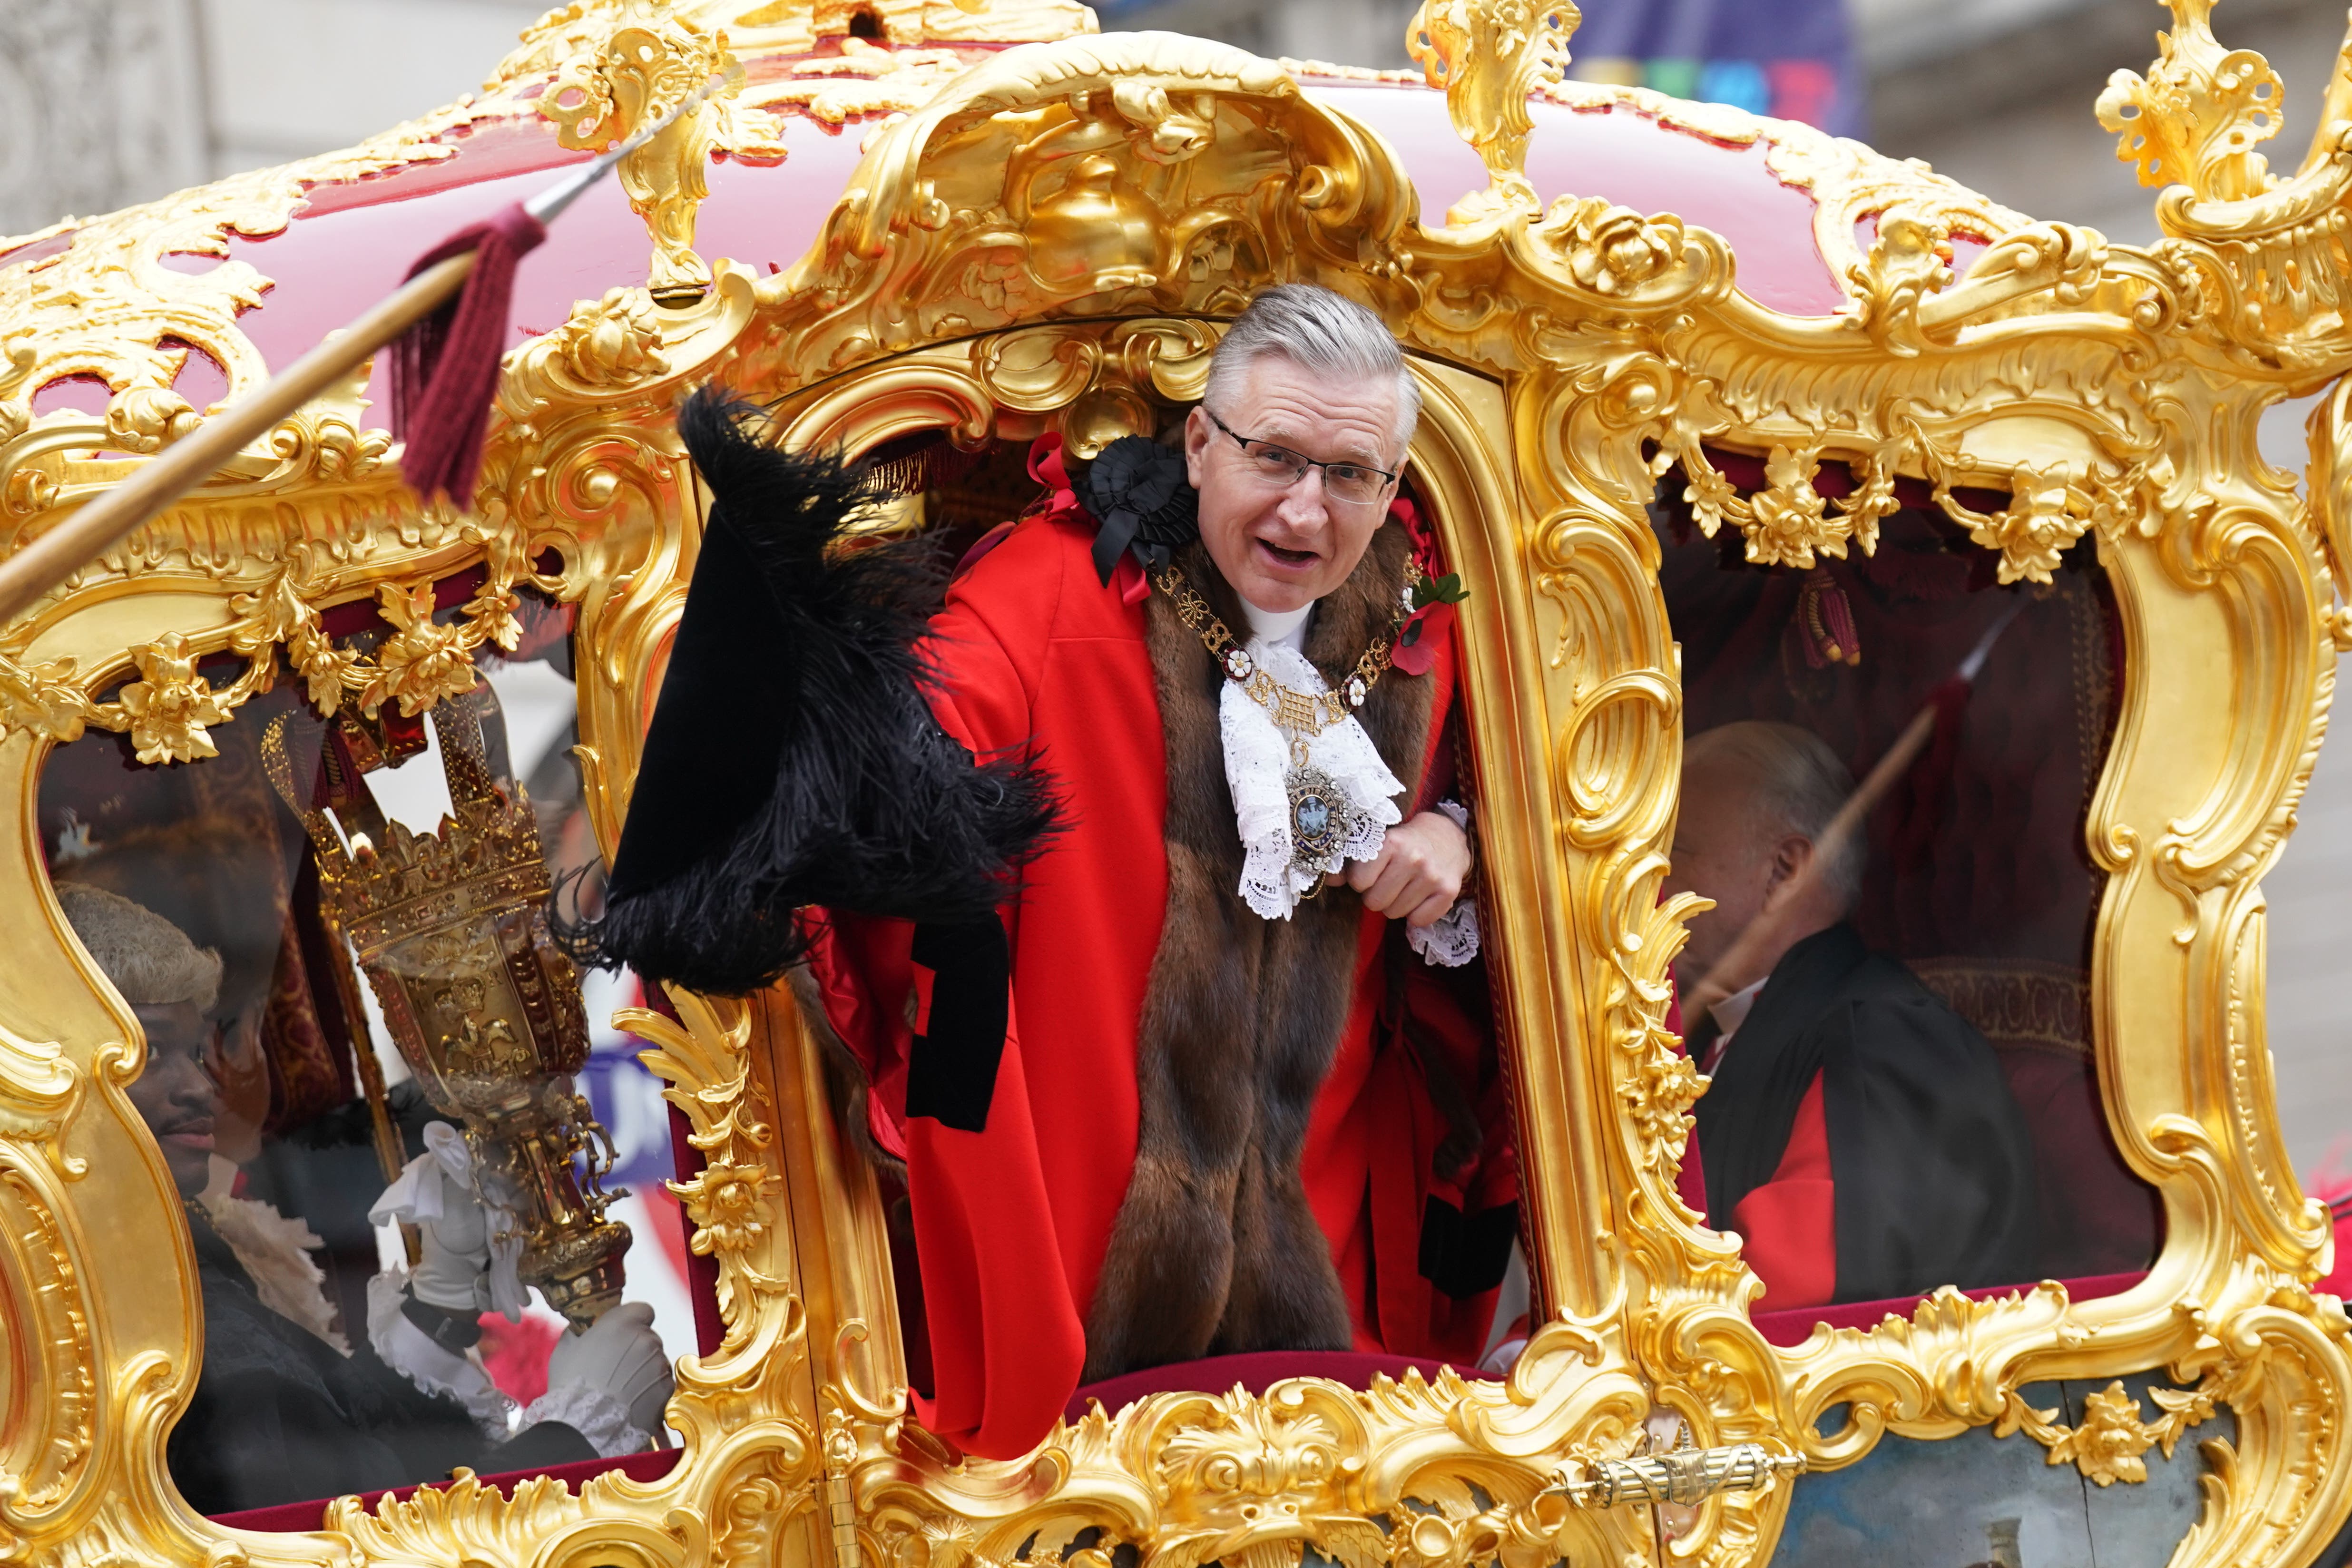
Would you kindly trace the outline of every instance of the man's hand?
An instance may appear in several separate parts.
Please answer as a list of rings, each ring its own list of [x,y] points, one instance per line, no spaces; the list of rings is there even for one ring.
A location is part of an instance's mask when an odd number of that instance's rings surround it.
[[[1466,833],[1449,817],[1431,810],[1388,829],[1381,852],[1370,860],[1349,861],[1343,875],[1346,883],[1361,893],[1367,909],[1391,918],[1403,918],[1411,927],[1426,927],[1443,917],[1458,900],[1473,858]]]

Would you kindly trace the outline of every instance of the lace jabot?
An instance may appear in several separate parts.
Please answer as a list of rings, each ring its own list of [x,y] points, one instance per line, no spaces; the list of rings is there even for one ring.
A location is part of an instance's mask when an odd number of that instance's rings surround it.
[[[1287,919],[1326,873],[1339,872],[1348,860],[1371,860],[1382,848],[1387,828],[1402,820],[1397,799],[1404,790],[1360,722],[1352,717],[1307,740],[1307,762],[1328,776],[1352,808],[1353,825],[1325,860],[1297,864],[1288,784],[1292,742],[1265,709],[1228,680],[1220,693],[1220,716],[1227,778],[1245,858],[1239,893],[1253,911],[1265,919]],[[1253,660],[1286,686],[1307,695],[1327,692],[1328,684],[1303,651],[1313,607],[1279,615],[1242,602],[1251,633],[1245,649]],[[1426,962],[1452,968],[1468,963],[1479,951],[1480,936],[1475,902],[1465,895],[1438,921],[1405,931],[1409,948]],[[1436,807],[1467,833],[1471,827],[1467,810],[1451,800]]]
[[[1263,919],[1287,919],[1325,873],[1339,871],[1347,860],[1374,858],[1384,841],[1386,826],[1402,820],[1394,799],[1404,789],[1353,716],[1306,740],[1307,762],[1327,775],[1351,809],[1352,823],[1325,858],[1296,861],[1287,778],[1293,745],[1264,707],[1250,699],[1236,682],[1226,681],[1220,695],[1220,715],[1227,779],[1235,805],[1239,836],[1245,855],[1240,896]],[[1328,689],[1318,669],[1287,639],[1272,643],[1254,635],[1246,650],[1276,679],[1301,693],[1319,693]]]

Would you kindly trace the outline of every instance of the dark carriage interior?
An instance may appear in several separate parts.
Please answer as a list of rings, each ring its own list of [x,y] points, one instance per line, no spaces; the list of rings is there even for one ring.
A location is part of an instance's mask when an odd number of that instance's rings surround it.
[[[876,526],[893,537],[919,533],[930,542],[940,572],[950,575],[1001,526],[1046,507],[1051,486],[1031,467],[1035,455],[1030,438],[998,437],[968,450],[934,429],[896,438],[864,455],[890,500]],[[1097,1401],[1111,1412],[1154,1393],[1227,1389],[1237,1384],[1257,1392],[1284,1378],[1315,1374],[1365,1388],[1376,1374],[1434,1376],[1446,1367],[1471,1376],[1485,1375],[1469,1357],[1455,1362],[1361,1351],[1285,1352],[1229,1355],[1143,1370],[1079,1389],[1067,1406],[1073,1420]],[[919,1394],[932,1387],[930,1333],[900,1152],[867,1114],[868,1090],[863,1069],[836,1047],[825,1058],[845,1130],[877,1175],[888,1232],[899,1327],[909,1384]],[[1495,1020],[1483,961],[1461,970],[1438,973],[1450,1007],[1467,1019]],[[1515,1267],[1496,1327],[1528,1310],[1523,1273]],[[1161,406],[1161,441],[1179,439],[1185,406]],[[1400,494],[1415,500],[1412,477],[1408,475]],[[1478,1026],[1500,1038],[1500,1023]],[[1070,473],[1084,471],[1073,459]]]
[[[2077,1281],[2097,1295],[2150,1263],[2160,1237],[2157,1194],[2124,1166],[2100,1103],[2089,1000],[2090,950],[2104,878],[2084,849],[2085,816],[2112,739],[2123,647],[2110,592],[2090,542],[2070,550],[2051,584],[1998,584],[1999,553],[1975,546],[1919,483],[1905,480],[1873,554],[1821,559],[1811,570],[1750,564],[1738,527],[1727,522],[1710,541],[1696,528],[1678,469],[1659,483],[1651,516],[1663,555],[1661,583],[1682,655],[1686,738],[1743,720],[1794,724],[1820,737],[1859,780],[1943,688],[1944,710],[1926,750],[1867,819],[1867,865],[1850,921],[1869,948],[1895,957],[1990,1042],[2029,1132],[2038,1188],[2038,1266],[2028,1278]],[[1711,452],[1717,468],[1745,495],[1765,488],[1762,462],[1739,453]],[[1794,1313],[1803,1333],[1816,1319],[1868,1323],[1893,1302],[1850,1303]],[[1954,693],[1954,673],[1987,634],[2009,616],[1971,689]],[[1832,463],[1817,479],[1824,495],[1850,491],[1852,477]],[[1968,496],[1979,510],[1999,510],[2005,497]]]
[[[434,731],[446,742],[462,706],[478,731],[488,780],[506,798],[522,790],[548,875],[593,909],[599,867],[572,747],[571,609],[523,590],[517,647],[486,650],[475,692],[412,716],[387,700],[377,716],[320,717],[290,668],[207,734],[214,754],[182,763],[141,762],[129,737],[93,731],[49,753],[41,779],[37,821],[47,869],[73,921],[88,920],[94,889],[121,899],[220,960],[217,990],[191,1040],[210,1106],[132,1095],[181,1186],[211,1318],[224,1302],[240,1309],[235,1321],[206,1322],[207,1360],[196,1403],[166,1446],[175,1482],[199,1509],[257,1529],[314,1529],[327,1495],[446,1479],[446,1457],[394,1406],[375,1406],[348,1372],[373,1337],[370,1282],[389,1261],[416,1265],[415,1226],[396,1260],[369,1212],[404,1165],[427,1152],[426,1126],[443,1117],[400,1059],[321,886],[320,852],[270,775],[275,747],[302,806],[332,810],[345,836],[383,827],[373,801],[446,785]],[[674,1255],[685,1277],[687,1232],[657,1181],[677,1171],[664,1109],[629,1074],[642,1074],[621,1039],[581,1064],[575,1086],[610,1123],[622,1096],[625,1177],[668,1206],[635,1246]],[[222,1413],[206,1384],[261,1369],[363,1413],[352,1433],[299,1431],[283,1400],[270,1411],[286,1448],[316,1462],[267,1463],[252,1422]],[[561,1321],[534,1301],[519,1321],[495,1310],[479,1314],[478,1355],[500,1391],[522,1405],[544,1394]],[[482,1451],[500,1468],[577,1472],[674,1459],[668,1451],[615,1462],[520,1441]],[[348,651],[372,652],[393,630],[365,600],[325,612],[326,634]],[[150,1046],[146,1079],[174,1069],[172,1019],[131,998]],[[686,1345],[716,1343],[716,1306],[698,1299],[669,1331]],[[436,621],[450,622],[480,585],[478,567],[436,584]],[[243,674],[242,660],[215,657],[197,668],[215,691]],[[533,713],[502,711],[499,686],[530,696]],[[215,1277],[240,1281],[228,1296],[215,1294]]]

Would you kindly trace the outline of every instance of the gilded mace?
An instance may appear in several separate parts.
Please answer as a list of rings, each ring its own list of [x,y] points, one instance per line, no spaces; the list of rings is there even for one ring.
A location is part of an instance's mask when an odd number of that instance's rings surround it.
[[[504,1226],[520,1233],[520,1279],[581,1329],[620,1301],[629,1230],[606,1215],[599,1178],[612,1164],[610,1142],[572,1080],[587,1058],[588,1037],[577,970],[551,940],[544,910],[551,889],[535,816],[520,784],[500,786],[486,759],[478,697],[467,695],[440,703],[431,715],[453,805],[435,835],[420,835],[385,818],[334,743],[322,759],[333,816],[295,787],[282,718],[264,735],[264,761],[278,794],[304,822],[316,852],[322,918],[350,940],[394,1040],[434,1110],[462,1125],[495,1234]]]

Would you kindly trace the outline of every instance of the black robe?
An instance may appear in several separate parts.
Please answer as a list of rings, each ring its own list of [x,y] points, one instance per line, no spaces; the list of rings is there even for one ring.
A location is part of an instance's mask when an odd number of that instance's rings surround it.
[[[348,1358],[262,1302],[248,1274],[198,1208],[187,1208],[204,1305],[205,1346],[194,1397],[166,1441],[167,1468],[184,1499],[201,1513],[217,1514],[445,1479],[459,1465],[485,1474],[539,1468],[597,1457],[588,1442],[569,1426],[542,1422],[496,1446],[482,1438],[465,1409],[453,1400],[423,1393],[360,1342]]]
[[[1748,1193],[1769,1182],[1784,1155],[1800,1103],[1820,1075],[1834,1190],[1837,1302],[1920,1296],[1944,1284],[1968,1288],[2030,1282],[2037,1258],[2037,1199],[2032,1140],[1990,1042],[1894,959],[1870,952],[1852,927],[1842,923],[1803,940],[1784,954],[1736,1033],[1696,1110],[1711,1223],[1722,1229]]]

